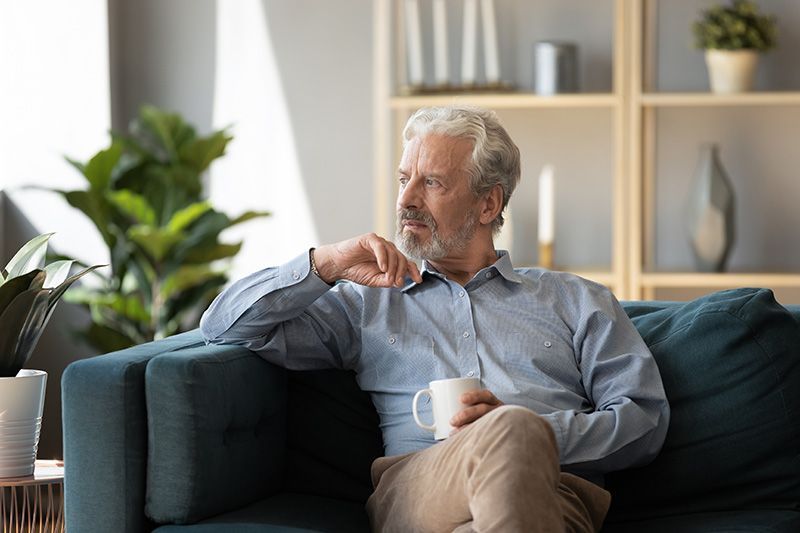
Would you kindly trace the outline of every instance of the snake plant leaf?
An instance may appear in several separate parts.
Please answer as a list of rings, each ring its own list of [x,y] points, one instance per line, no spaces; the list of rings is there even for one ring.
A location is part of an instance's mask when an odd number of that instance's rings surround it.
[[[47,317],[49,317],[61,297],[68,288],[76,281],[86,274],[95,270],[95,269],[107,266],[109,266],[100,264],[102,265],[94,265],[83,270],[69,277],[56,287],[51,290],[47,303]]]
[[[118,191],[113,191],[108,193],[108,199],[118,210],[132,219],[138,224],[151,225],[156,224],[156,213],[145,197],[129,190],[122,190]]]
[[[26,289],[17,295],[3,311],[0,315],[0,362],[0,376],[4,377],[15,376],[29,358],[46,322],[47,314],[47,301],[50,291],[46,289]]]
[[[30,288],[32,283],[36,277],[42,275],[42,270],[36,269],[20,276],[10,279],[0,287],[0,312],[1,314],[16,296]],[[1,322],[0,326],[5,327]]]
[[[167,230],[174,232],[180,232],[184,230],[205,213],[211,209],[211,204],[207,201],[190,204],[184,208],[178,211],[172,216],[167,225]]]
[[[68,276],[72,266],[75,262],[75,260],[59,260],[45,266],[44,270],[46,277],[43,286],[49,288],[55,287],[61,284]]]
[[[47,242],[54,233],[47,233],[35,237],[22,246],[5,267],[6,274],[5,278],[6,280],[14,278],[35,269],[39,269],[43,266],[47,248]]]

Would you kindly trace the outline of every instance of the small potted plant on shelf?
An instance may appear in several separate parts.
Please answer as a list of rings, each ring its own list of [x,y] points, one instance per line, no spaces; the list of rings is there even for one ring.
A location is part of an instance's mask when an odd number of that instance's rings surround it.
[[[734,0],[731,4],[725,5],[719,4],[702,11],[700,19],[693,24],[696,48],[704,49],[706,64],[709,71],[711,90],[716,93],[732,93],[745,92],[751,89],[759,54],[774,48],[776,41],[776,23],[774,17],[760,14],[755,3],[749,0]]]
[[[41,370],[24,369],[59,299],[77,279],[102,265],[89,267],[69,277],[74,260],[60,260],[44,266],[47,243],[52,234],[43,234],[32,239],[19,250],[0,273],[0,447],[5,451],[0,457],[0,478],[25,476],[33,473],[43,410],[47,373]]]

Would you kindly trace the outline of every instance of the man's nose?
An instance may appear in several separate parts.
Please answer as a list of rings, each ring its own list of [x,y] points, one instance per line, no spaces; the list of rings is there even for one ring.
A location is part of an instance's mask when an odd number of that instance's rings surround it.
[[[406,183],[405,187],[401,187],[398,195],[397,204],[400,208],[408,209],[419,208],[421,203],[420,194],[420,184],[421,180],[415,178],[411,178]]]

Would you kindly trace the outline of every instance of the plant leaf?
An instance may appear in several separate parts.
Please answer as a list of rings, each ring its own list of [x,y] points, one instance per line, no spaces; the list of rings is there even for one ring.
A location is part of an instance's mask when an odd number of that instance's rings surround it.
[[[153,208],[145,197],[127,189],[117,191],[109,192],[108,197],[111,203],[122,213],[135,220],[137,224],[151,225],[155,225],[157,217]]]
[[[94,265],[83,270],[69,277],[50,292],[47,304],[47,316],[49,317],[58,301],[67,289],[76,281],[86,274],[98,268],[104,267],[108,265]]]
[[[181,242],[186,236],[181,232],[172,232],[164,228],[156,228],[148,226],[138,225],[129,229],[128,233],[128,237],[137,244],[158,263],[162,261],[176,243]]]
[[[46,289],[28,289],[17,295],[0,315],[0,322],[3,326],[0,330],[0,376],[14,376],[22,368],[29,358],[46,323],[47,317],[47,301],[50,291]]]
[[[33,281],[42,271],[37,269],[9,280],[0,287],[0,312],[1,314],[14,299],[18,295],[24,291],[29,289]],[[6,328],[4,324],[2,328]]]
[[[210,210],[212,205],[207,201],[194,203],[178,211],[172,216],[167,225],[167,230],[174,232],[179,232],[185,229],[206,212]]]
[[[205,263],[235,256],[240,251],[243,242],[232,244],[213,244],[206,246],[199,246],[194,248],[189,251],[185,258],[185,262],[190,263]]]
[[[233,138],[224,130],[220,130],[207,137],[196,139],[186,144],[180,151],[180,156],[182,161],[193,168],[197,173],[201,173],[212,163],[214,159],[221,157],[224,153],[227,145]]]
[[[245,222],[255,218],[271,216],[271,212],[267,211],[247,211],[229,222],[231,226]]]
[[[22,246],[5,267],[7,273],[6,280],[19,276],[32,270],[41,268],[43,265],[47,247],[47,242],[54,233],[47,233],[35,237]]]
[[[96,191],[104,191],[109,188],[113,172],[115,167],[119,161],[122,153],[122,145],[118,142],[112,142],[110,147],[95,154],[83,168],[83,173],[89,182],[90,188]]]
[[[187,265],[181,267],[175,272],[166,278],[161,288],[161,296],[163,300],[167,300],[174,295],[187,289],[201,284],[215,277],[219,277],[221,273],[213,269],[207,265]]]
[[[46,278],[43,284],[44,287],[51,288],[55,287],[61,284],[68,276],[72,266],[76,262],[73,260],[59,260],[45,266],[44,271],[46,275]]]

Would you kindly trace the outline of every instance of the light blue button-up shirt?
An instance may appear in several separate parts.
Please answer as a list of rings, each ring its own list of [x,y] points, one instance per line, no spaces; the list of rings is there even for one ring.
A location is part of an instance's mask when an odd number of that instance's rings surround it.
[[[310,272],[308,252],[281,266],[262,270],[235,282],[214,301],[202,318],[201,329],[208,343],[231,343],[245,346],[272,362],[290,369],[342,368],[355,370],[360,388],[369,392],[379,415],[387,455],[394,455],[422,449],[435,443],[432,434],[418,427],[411,416],[412,396],[434,379],[475,376],[504,403],[525,406],[544,417],[554,428],[563,468],[598,481],[602,473],[646,462],[660,450],[668,427],[669,409],[657,366],[650,352],[616,299],[606,288],[573,275],[534,268],[514,269],[507,253],[499,251],[497,263],[478,272],[464,287],[423,264],[421,284],[408,280],[404,288],[372,288],[345,281],[331,287]],[[427,404],[420,417],[431,420]]]

